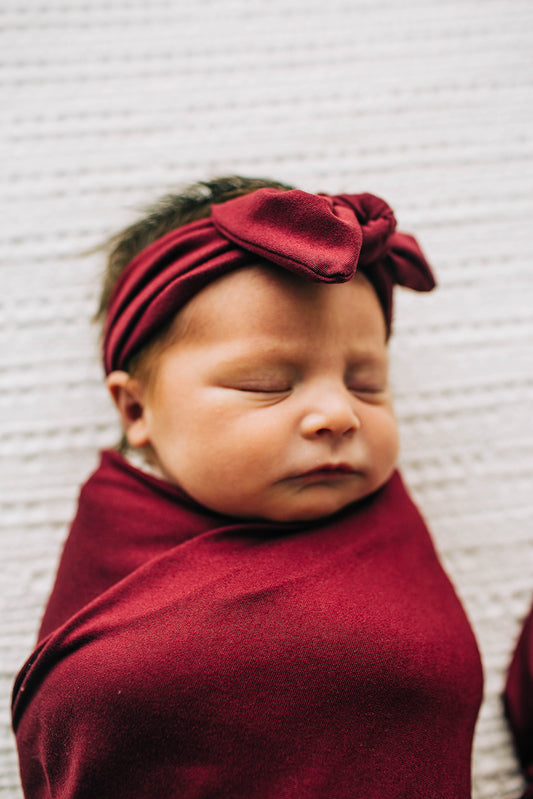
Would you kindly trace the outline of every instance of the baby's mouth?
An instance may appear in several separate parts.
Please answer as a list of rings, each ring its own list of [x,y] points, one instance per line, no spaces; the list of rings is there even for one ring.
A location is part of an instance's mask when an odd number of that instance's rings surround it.
[[[311,481],[316,480],[332,480],[345,478],[357,472],[348,464],[344,463],[327,463],[303,472],[292,475],[293,478],[307,480]]]

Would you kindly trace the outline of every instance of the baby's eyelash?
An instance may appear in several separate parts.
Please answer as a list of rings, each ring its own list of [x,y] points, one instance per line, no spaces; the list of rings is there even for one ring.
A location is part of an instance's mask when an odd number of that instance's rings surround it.
[[[283,393],[290,391],[290,386],[271,386],[249,385],[235,387],[240,391],[251,393],[264,393],[268,394]]]
[[[351,388],[349,389],[354,397],[365,403],[372,404],[380,404],[384,402],[387,396],[386,388]]]
[[[349,390],[357,393],[368,394],[377,394],[385,392],[385,387],[381,386],[348,386]]]

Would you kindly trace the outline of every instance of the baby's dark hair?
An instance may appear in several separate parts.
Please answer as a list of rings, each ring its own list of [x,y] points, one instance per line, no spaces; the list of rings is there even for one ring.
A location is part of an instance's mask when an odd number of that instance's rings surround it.
[[[177,193],[167,194],[154,204],[146,209],[144,214],[139,220],[113,236],[103,246],[109,253],[98,308],[94,319],[103,325],[107,314],[111,294],[118,279],[129,262],[144,248],[170,231],[190,222],[209,216],[211,205],[224,202],[238,196],[250,193],[264,187],[288,190],[295,187],[265,178],[248,178],[236,175],[231,175],[195,183],[185,187]]]

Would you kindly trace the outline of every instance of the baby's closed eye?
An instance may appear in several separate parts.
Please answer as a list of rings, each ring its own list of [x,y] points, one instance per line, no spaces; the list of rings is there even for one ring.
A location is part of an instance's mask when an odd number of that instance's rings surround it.
[[[348,390],[361,399],[369,401],[378,401],[388,394],[388,381],[386,371],[379,369],[356,371],[352,374],[347,375],[345,382]]]
[[[268,369],[259,368],[255,369],[245,369],[232,372],[220,376],[220,385],[225,388],[246,393],[280,394],[289,392],[293,388],[295,380],[293,375],[282,369]]]
[[[291,390],[292,386],[285,381],[253,380],[245,381],[232,387],[242,392],[259,393],[285,393]]]
[[[389,398],[389,393],[386,387],[378,387],[374,388],[362,387],[352,387],[348,389],[357,399],[370,404],[380,404],[385,402]]]

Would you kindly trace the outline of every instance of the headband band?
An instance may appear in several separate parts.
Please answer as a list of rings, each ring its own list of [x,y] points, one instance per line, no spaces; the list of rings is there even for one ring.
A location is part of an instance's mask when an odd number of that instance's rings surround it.
[[[189,223],[173,230],[146,247],[125,268],[112,292],[103,341],[104,362],[106,373],[127,367],[128,362],[181,307],[205,286],[230,271],[256,263],[259,257],[310,280],[321,282],[346,282],[353,277],[358,266],[374,286],[384,311],[388,332],[392,322],[392,291],[395,283],[419,291],[430,291],[435,285],[431,269],[413,236],[396,232],[396,220],[390,207],[382,200],[370,194],[348,195],[314,195],[298,190],[283,190],[264,188],[211,207],[210,217]]]

